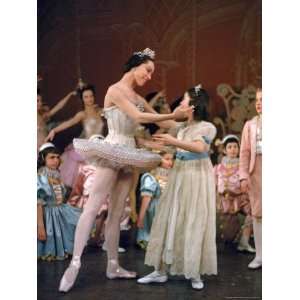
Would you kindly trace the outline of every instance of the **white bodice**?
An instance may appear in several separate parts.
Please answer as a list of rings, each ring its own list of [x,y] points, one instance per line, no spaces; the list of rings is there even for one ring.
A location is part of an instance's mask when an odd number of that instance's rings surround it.
[[[120,110],[117,106],[113,106],[104,109],[104,116],[107,120],[108,130],[108,134],[105,141],[115,144],[121,144],[126,145],[132,147],[136,147],[135,139],[134,138],[135,132],[139,124],[137,123],[125,113]],[[138,103],[137,107],[140,111],[144,111],[143,103]]]

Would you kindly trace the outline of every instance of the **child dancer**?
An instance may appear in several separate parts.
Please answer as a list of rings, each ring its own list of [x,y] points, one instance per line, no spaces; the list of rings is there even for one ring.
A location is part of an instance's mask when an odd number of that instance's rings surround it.
[[[214,125],[206,121],[208,116],[207,109],[209,97],[206,91],[199,86],[187,90],[181,103],[182,107],[194,106],[194,111],[189,112],[188,121],[180,128],[176,139],[168,134],[160,134],[154,135],[157,141],[177,147],[176,160],[170,174],[168,182],[159,204],[153,223],[144,263],[155,268],[154,272],[138,280],[138,283],[167,282],[167,271],[172,275],[184,275],[186,279],[191,279],[193,289],[202,289],[204,285],[200,275],[205,274],[217,274],[217,258],[215,237],[216,231],[216,225],[215,216],[216,212],[215,197],[215,182],[213,168],[208,154],[210,145],[216,134],[216,129]]]
[[[249,244],[249,239],[251,234],[252,224],[250,203],[249,201],[248,194],[241,193],[239,175],[239,160],[238,156],[239,152],[239,138],[236,136],[231,134],[224,137],[222,143],[225,155],[222,159],[221,163],[215,166],[216,183],[217,187],[219,208],[221,214],[225,216],[236,215],[240,212],[246,215],[242,231],[241,239],[239,240],[238,251],[247,251],[255,254],[255,250]]]
[[[73,248],[75,230],[77,222],[81,213],[80,209],[72,207],[64,203],[66,190],[61,180],[59,170],[58,170],[60,163],[60,154],[57,148],[51,143],[46,143],[41,146],[39,150],[37,185],[37,210],[38,232],[38,240],[37,244],[38,254],[38,258],[50,260],[63,260],[68,254],[72,254]]]
[[[152,224],[159,201],[160,196],[167,182],[168,178],[168,171],[172,168],[173,162],[173,155],[167,152],[161,151],[160,154],[162,158],[162,161],[159,167],[154,170],[150,173],[144,173],[141,178],[141,185],[140,190],[141,194],[141,205],[138,217],[137,224],[138,229],[137,238],[137,243],[142,249],[146,249],[149,240],[150,232]]]
[[[255,240],[256,255],[253,261],[247,266],[251,269],[256,269],[262,266],[262,192],[261,188],[262,152],[262,123],[261,119],[262,113],[262,90],[257,88],[256,97],[256,111],[259,114],[249,121],[247,121],[243,129],[242,136],[240,154],[240,164],[239,171],[241,183],[241,188],[242,192],[249,192],[250,201],[253,220],[254,242]]]

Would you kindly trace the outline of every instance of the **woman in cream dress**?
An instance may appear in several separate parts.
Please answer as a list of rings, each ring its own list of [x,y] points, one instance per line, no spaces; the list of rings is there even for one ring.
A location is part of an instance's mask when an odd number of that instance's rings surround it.
[[[186,107],[190,105],[194,105],[194,112],[191,112],[187,122],[178,128],[177,139],[168,134],[156,134],[156,140],[166,145],[172,145],[177,148],[176,159],[170,174],[166,188],[161,197],[153,223],[144,263],[155,268],[154,272],[138,280],[138,283],[167,282],[167,271],[172,275],[184,275],[186,279],[191,279],[193,289],[202,289],[204,285],[200,275],[205,274],[217,274],[216,231],[215,183],[213,169],[209,156],[210,145],[216,134],[216,127],[211,123],[207,122],[207,108],[209,97],[205,90],[200,85],[187,91],[180,105]]]

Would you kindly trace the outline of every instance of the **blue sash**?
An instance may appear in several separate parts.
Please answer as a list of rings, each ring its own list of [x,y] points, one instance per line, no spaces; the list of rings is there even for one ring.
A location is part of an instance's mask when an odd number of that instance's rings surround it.
[[[195,160],[209,158],[208,152],[177,152],[176,155],[176,159],[182,160],[184,161],[191,160]]]

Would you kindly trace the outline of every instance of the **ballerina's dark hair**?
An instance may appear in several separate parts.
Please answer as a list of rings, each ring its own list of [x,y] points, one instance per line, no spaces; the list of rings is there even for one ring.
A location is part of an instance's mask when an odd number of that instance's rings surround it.
[[[129,59],[124,66],[124,73],[125,73],[129,72],[132,68],[136,67],[150,60],[150,61],[154,61],[155,52],[148,48],[147,48],[142,51],[138,52],[134,52],[132,56]]]
[[[83,93],[88,90],[93,92],[94,97],[96,94],[95,86],[90,84],[87,85],[85,85],[82,89],[78,90],[79,95],[81,100],[83,101]]]
[[[199,121],[204,120],[202,121],[207,121],[209,116],[208,112],[209,96],[206,90],[205,90],[199,85],[194,87],[187,90],[187,92],[191,99],[189,104],[194,106],[194,111],[193,116],[195,120]]]

